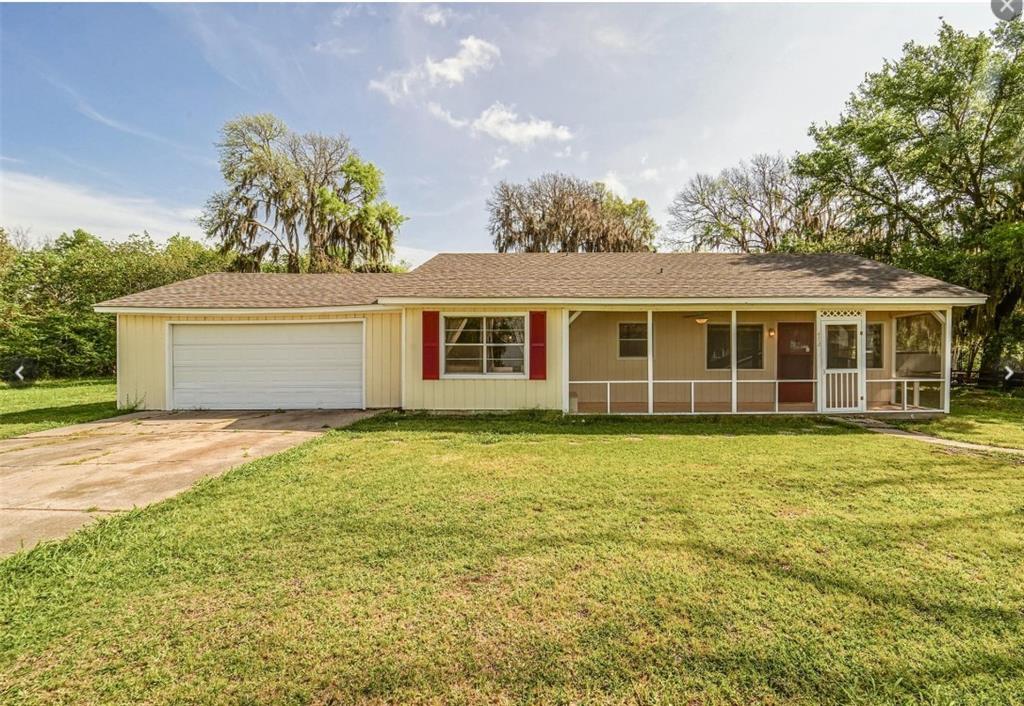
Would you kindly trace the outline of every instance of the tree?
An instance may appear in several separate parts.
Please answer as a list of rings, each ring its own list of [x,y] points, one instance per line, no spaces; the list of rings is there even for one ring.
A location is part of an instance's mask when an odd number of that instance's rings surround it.
[[[602,185],[559,173],[547,173],[522,185],[502,181],[497,185],[487,202],[490,232],[497,252],[616,252],[652,250],[658,225],[649,214],[647,203],[639,199],[625,201]]]
[[[376,166],[359,158],[346,137],[292,133],[279,118],[267,114],[241,117],[225,124],[219,146],[221,171],[228,188],[211,196],[199,221],[207,234],[219,242],[222,252],[235,252],[237,269],[257,272],[266,262],[283,264],[287,272],[326,272],[355,269],[376,271],[388,269],[394,250],[394,237],[405,219],[395,206],[383,199],[383,174]]]
[[[723,170],[719,175],[697,174],[674,198],[668,209],[670,217],[668,228],[676,236],[666,240],[673,247],[698,251],[723,249],[742,252],[771,252],[782,248],[786,242],[796,239],[822,242],[845,226],[849,216],[847,203],[842,199],[825,197],[809,187],[809,180],[794,174],[789,161],[781,155],[757,154],[748,162]]]
[[[1024,291],[1024,22],[1001,22],[993,31],[970,36],[943,23],[935,45],[906,44],[901,58],[886,63],[853,93],[838,123],[811,126],[815,149],[797,159],[797,172],[810,179],[818,193],[848,199],[852,210],[852,246],[863,254],[914,269],[980,290],[990,296],[988,304],[971,312],[968,327],[984,339],[981,369],[991,370],[998,366],[1014,316],[1020,317]]]
[[[114,369],[116,358],[116,331],[113,317],[91,310],[96,302],[163,285],[209,272],[224,271],[232,265],[230,257],[188,238],[174,236],[161,248],[146,235],[132,236],[125,242],[106,242],[82,230],[76,230],[38,248],[12,243],[0,231],[0,373],[9,374],[22,362],[32,361],[40,374],[57,376],[110,374]]]

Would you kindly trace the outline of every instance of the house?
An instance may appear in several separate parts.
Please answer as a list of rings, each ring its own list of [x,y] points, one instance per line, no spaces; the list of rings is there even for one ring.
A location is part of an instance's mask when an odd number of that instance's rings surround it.
[[[117,314],[117,381],[119,406],[156,409],[402,408],[413,410],[501,410],[539,408],[574,413],[670,414],[948,411],[952,320],[956,309],[984,303],[984,294],[869,260],[846,255],[674,253],[442,254],[404,274],[211,274],[104,302],[95,310]]]

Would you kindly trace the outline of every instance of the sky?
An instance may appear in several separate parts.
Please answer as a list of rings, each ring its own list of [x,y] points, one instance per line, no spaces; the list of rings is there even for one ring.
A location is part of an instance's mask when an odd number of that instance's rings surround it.
[[[500,180],[522,181],[553,170],[603,182],[625,197],[647,199],[653,216],[664,225],[672,196],[698,172],[717,172],[759,152],[788,154],[809,147],[808,126],[836,120],[851,91],[908,41],[933,42],[941,19],[974,34],[996,24],[987,1],[961,4],[642,4],[165,5],[109,4],[0,5],[0,224],[39,241],[79,227],[115,240],[146,229],[158,241],[178,232],[202,239],[195,220],[208,196],[224,186],[217,163],[217,134],[224,122],[244,113],[274,112],[294,130],[346,135],[361,156],[383,169],[388,198],[409,218],[398,236],[398,257],[416,265],[434,252],[491,250],[485,201]]]

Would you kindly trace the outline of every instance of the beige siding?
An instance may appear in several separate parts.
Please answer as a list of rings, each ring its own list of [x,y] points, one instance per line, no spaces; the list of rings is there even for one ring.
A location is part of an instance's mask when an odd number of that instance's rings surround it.
[[[364,313],[255,316],[179,316],[118,314],[118,368],[117,372],[118,404],[120,408],[161,409],[166,407],[167,343],[167,324],[208,321],[238,321],[257,322],[365,319],[366,405],[372,408],[399,407],[401,400],[401,367],[400,362],[401,316],[400,312],[368,312]]]
[[[481,377],[445,377],[443,373],[440,380],[422,380],[422,307],[406,309],[406,360],[405,405],[406,409],[465,410],[562,409],[562,330],[565,312],[558,308],[532,307],[531,310],[543,310],[547,312],[547,379],[542,381],[519,378],[507,379]],[[426,309],[440,311],[441,315],[466,314],[528,314],[524,308],[496,307],[426,307]]]
[[[163,409],[166,403],[167,323],[198,321],[249,321],[253,322],[340,319],[366,319],[366,398],[368,407],[397,407],[403,405],[409,409],[458,410],[561,409],[563,389],[563,327],[569,311],[553,307],[533,307],[547,311],[547,380],[533,381],[523,378],[449,377],[428,381],[422,379],[422,313],[425,308],[448,314],[527,314],[523,306],[409,307],[404,316],[405,367],[402,371],[403,315],[399,312],[214,317],[206,316],[118,315],[118,403],[122,408]],[[647,359],[622,359],[618,357],[617,323],[627,321],[646,322],[646,311],[616,310],[581,313],[570,328],[569,359],[571,380],[637,380],[637,384],[615,386],[612,399],[621,411],[645,412],[647,408]],[[654,379],[659,380],[730,380],[729,370],[706,370],[705,329],[688,313],[662,310],[654,312]],[[768,334],[782,322],[815,322],[814,311],[764,311],[739,311],[738,322],[764,324],[764,370],[739,370],[739,381],[772,380],[776,377],[777,339]],[[883,322],[883,369],[867,370],[869,406],[892,402],[893,385],[869,382],[893,377],[893,313],[868,311],[867,322]],[[655,386],[655,410],[687,411],[691,405],[689,384],[660,384]],[[771,409],[775,391],[773,384],[739,384],[737,401],[739,410]],[[730,384],[706,384],[695,388],[696,411],[729,411]],[[573,401],[602,407],[606,392],[603,385],[571,385]],[[728,311],[708,312],[709,323],[729,323]]]

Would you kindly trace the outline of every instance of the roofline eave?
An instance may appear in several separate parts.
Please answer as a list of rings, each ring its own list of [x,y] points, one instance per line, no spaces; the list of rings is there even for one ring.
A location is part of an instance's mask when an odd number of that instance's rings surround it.
[[[378,304],[338,306],[303,307],[176,307],[132,306],[98,304],[93,306],[93,310],[98,313],[130,314],[143,315],[221,315],[225,316],[236,315],[252,316],[290,314],[320,314],[399,311],[403,307],[394,305],[390,306]]]
[[[882,295],[873,297],[721,297],[713,298],[588,297],[402,297],[396,296],[382,297],[378,300],[380,304],[405,306],[416,305],[521,305],[602,306],[655,306],[714,307],[798,305],[809,308],[818,308],[828,306],[868,306],[878,308],[897,305],[904,306],[957,306],[964,307],[984,304],[988,297],[984,295],[927,297],[899,297]]]

